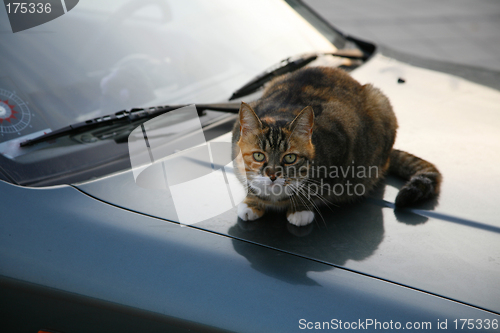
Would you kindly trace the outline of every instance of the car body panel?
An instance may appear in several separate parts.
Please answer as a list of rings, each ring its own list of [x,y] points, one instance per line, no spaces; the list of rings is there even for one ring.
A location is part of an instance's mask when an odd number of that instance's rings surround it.
[[[31,284],[31,295],[53,289],[51,299],[61,299],[64,292],[66,301],[93,305],[104,310],[114,306],[115,311],[128,312],[132,316],[142,316],[146,313],[155,320],[166,325],[174,319],[178,323],[194,323],[199,330],[211,330],[222,329],[241,332],[271,331],[276,332],[300,331],[299,320],[316,321],[329,321],[335,319],[355,322],[369,318],[384,322],[394,321],[429,322],[436,326],[437,320],[451,322],[456,318],[500,319],[497,315],[455,302],[274,249],[170,222],[121,209],[92,198],[69,186],[41,189],[22,188],[0,181],[0,193],[9,193],[2,203],[11,208],[3,214],[0,236],[0,289],[4,296],[26,289],[22,284]],[[64,322],[72,328],[71,324],[57,319],[61,313],[40,319],[39,325],[57,328],[58,323]],[[1,302],[3,315],[15,311],[16,307]],[[92,331],[105,331],[106,325],[92,325],[87,322]],[[59,208],[56,216],[52,208],[56,201]],[[28,210],[24,205],[25,201],[31,203]]]
[[[196,224],[196,227],[252,242],[405,285],[500,313],[500,227],[498,205],[500,191],[493,184],[499,184],[500,140],[500,92],[455,76],[409,65],[377,53],[367,64],[352,72],[353,76],[362,83],[372,83],[389,96],[400,125],[395,147],[429,160],[437,166],[443,174],[442,192],[438,200],[429,201],[406,210],[394,211],[392,204],[403,181],[390,176],[367,199],[351,205],[323,209],[313,225],[303,228],[296,228],[287,224],[284,214],[271,214],[260,220],[246,223],[238,219],[234,209],[214,218]],[[145,190],[136,185],[131,171],[94,181],[75,185],[82,191],[114,205],[163,219],[178,221],[170,192],[166,190]],[[256,264],[259,260],[249,253],[244,255]],[[397,83],[401,77],[405,83]]]

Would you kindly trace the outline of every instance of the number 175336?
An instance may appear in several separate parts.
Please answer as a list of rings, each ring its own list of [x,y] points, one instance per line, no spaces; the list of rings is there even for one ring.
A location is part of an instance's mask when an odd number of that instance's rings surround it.
[[[10,15],[11,13],[32,14],[39,13],[37,14],[46,13],[50,13],[51,11],[51,3],[18,3],[14,2],[10,3],[10,2],[6,4],[7,10],[7,11]]]
[[[491,320],[489,319],[456,319],[453,321],[455,325],[455,329],[498,329],[499,327],[498,320],[496,319]]]

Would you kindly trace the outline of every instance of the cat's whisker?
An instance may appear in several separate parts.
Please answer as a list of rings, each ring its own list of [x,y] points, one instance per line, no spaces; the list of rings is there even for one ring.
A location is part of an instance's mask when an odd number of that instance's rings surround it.
[[[330,204],[327,200],[321,197],[318,192],[313,192],[312,194],[316,196],[326,205]],[[306,184],[308,180],[306,179],[305,179],[296,187],[302,189],[308,185]],[[311,192],[308,186],[307,188],[308,190],[307,194],[305,191],[303,191],[305,196],[309,199]],[[311,202],[313,202],[312,199]]]
[[[312,207],[318,214],[326,225],[326,222],[320,211],[318,207],[305,192],[300,185],[295,188],[294,187],[295,192],[299,198],[300,199],[304,202],[301,197],[303,196],[305,200],[307,200],[312,206]],[[305,203],[304,204],[307,208],[311,208],[310,206]]]
[[[297,198],[301,201],[303,206],[309,209],[310,208],[309,206],[303,199],[300,195],[300,192],[299,194],[298,188],[294,188],[293,185],[291,188]]]
[[[323,183],[323,182],[316,179],[309,178],[305,178],[304,180],[303,178],[303,182],[308,182],[313,183],[317,185],[321,185],[321,187],[326,187],[331,186],[327,183]]]
[[[310,208],[307,204],[300,196],[297,190],[299,190],[292,187],[291,188],[293,192],[294,190],[294,193],[299,200],[301,201],[304,206],[304,207],[309,208]]]
[[[312,194],[314,194],[318,199],[319,199],[333,211],[330,206],[331,205],[338,207],[339,207],[338,205],[332,202],[327,199],[326,198],[326,197],[322,195],[317,192],[316,192]],[[307,182],[311,180],[310,179],[306,179],[304,182],[304,184],[305,186]],[[311,193],[309,186],[308,188],[308,192]],[[323,185],[326,187],[329,185],[327,184]]]
[[[326,222],[318,207],[305,192],[302,188],[298,187],[297,189],[299,194],[300,193],[303,194],[305,199],[309,201],[312,205],[314,209],[316,211],[323,221],[326,227]]]
[[[324,205],[328,206],[328,208],[332,211],[333,211],[330,205],[337,206],[337,205],[332,202],[331,202],[328,200],[326,198],[316,191],[316,192],[311,191],[311,187],[310,189],[308,182],[311,180],[309,179],[305,179],[301,185],[301,187],[306,188],[309,196],[312,194],[313,195],[317,198],[322,201]],[[326,187],[327,184],[323,185]],[[312,184],[316,186],[318,185],[314,184]]]
[[[309,198],[308,200],[309,200],[314,207],[314,208],[323,221],[323,223],[327,229],[329,227],[327,226],[325,218],[324,218],[322,213],[321,215],[321,212],[319,208],[314,202],[313,200]]]
[[[322,198],[322,196],[318,194],[317,193],[315,197],[322,201],[324,205],[328,207],[329,210],[333,212],[333,210],[330,206],[331,202],[330,204],[326,199]],[[319,210],[319,209],[312,198],[310,198],[311,203],[315,206],[318,212],[322,218],[325,225],[325,227],[327,227],[325,219],[324,219]],[[305,192],[304,188],[305,184],[301,184],[302,191],[304,191]],[[310,197],[310,195],[307,196]]]
[[[319,208],[317,206],[311,198],[309,194],[305,192],[304,188],[302,187],[304,186],[299,186],[298,188],[299,192],[303,194],[306,199],[317,209]],[[318,212],[319,214],[319,209]]]
[[[306,179],[303,181],[308,182],[312,184],[315,184],[321,187],[328,187],[329,184],[326,184],[316,180],[312,179]]]
[[[290,200],[292,204],[292,208],[295,210],[297,209],[297,205],[294,199],[294,196],[290,196],[289,199]]]

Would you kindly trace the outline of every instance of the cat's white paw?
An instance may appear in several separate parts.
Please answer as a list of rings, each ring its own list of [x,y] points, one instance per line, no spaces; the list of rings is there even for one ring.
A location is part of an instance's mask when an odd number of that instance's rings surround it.
[[[262,216],[260,215],[259,215],[252,210],[246,203],[239,203],[237,213],[240,218],[245,221],[252,221],[257,219]]]
[[[304,226],[310,224],[314,219],[314,212],[310,211],[299,211],[301,212],[296,212],[291,214],[287,216],[288,222],[296,226]]]

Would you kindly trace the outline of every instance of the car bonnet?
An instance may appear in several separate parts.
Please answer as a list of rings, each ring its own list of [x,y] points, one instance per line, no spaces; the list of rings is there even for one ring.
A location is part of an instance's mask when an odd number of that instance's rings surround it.
[[[323,208],[311,225],[299,228],[288,224],[283,213],[272,213],[259,220],[248,222],[238,219],[235,207],[213,217],[187,226],[211,231],[312,259],[390,281],[485,309],[500,313],[500,211],[499,207],[500,161],[500,92],[453,75],[408,65],[378,53],[365,65],[351,73],[361,83],[371,83],[382,90],[390,99],[399,122],[399,128],[395,148],[407,151],[435,164],[442,173],[444,180],[439,198],[405,210],[395,211],[393,204],[398,191],[405,182],[392,176],[385,178],[379,187],[360,202],[340,207]],[[170,189],[146,189],[137,185],[133,174],[130,170],[92,181],[73,185],[87,194],[113,205],[168,221],[179,221]],[[258,269],[263,261],[256,252],[248,253],[242,248],[236,250]],[[192,210],[204,210],[194,196],[185,198]],[[297,270],[298,283],[306,283],[309,272]],[[230,133],[217,140],[230,142]],[[215,196],[208,189],[204,195]],[[275,267],[277,276],[281,268]]]

